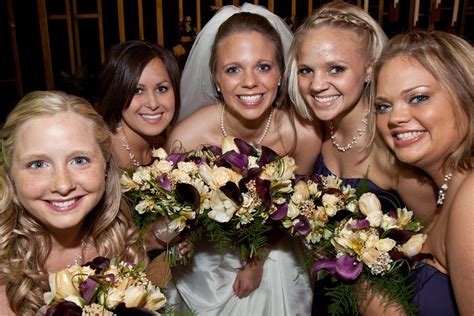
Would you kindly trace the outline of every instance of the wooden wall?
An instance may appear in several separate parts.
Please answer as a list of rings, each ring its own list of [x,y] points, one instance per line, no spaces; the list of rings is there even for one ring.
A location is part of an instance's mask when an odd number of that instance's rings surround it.
[[[132,39],[144,39],[158,43],[172,50],[180,41],[179,24],[185,17],[190,16],[197,33],[219,7],[230,4],[239,5],[245,1],[264,6],[289,21],[292,16],[295,22],[293,27],[297,27],[298,23],[320,6],[329,1],[315,0],[256,0],[250,1],[228,0],[23,0],[19,1],[7,0],[0,0],[0,50],[0,93],[6,93],[13,96],[10,103],[14,103],[26,92],[39,89],[62,89],[88,97],[89,88],[85,86],[91,83],[99,70],[108,48],[116,43]],[[371,14],[382,26],[389,36],[415,28],[438,29],[449,31],[473,40],[473,28],[474,0],[355,0],[350,2],[363,8]],[[2,113],[8,112],[8,106],[0,104]]]

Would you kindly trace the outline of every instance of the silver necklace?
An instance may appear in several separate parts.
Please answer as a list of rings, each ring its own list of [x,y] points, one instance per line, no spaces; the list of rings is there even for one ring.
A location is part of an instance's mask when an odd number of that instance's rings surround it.
[[[69,267],[71,267],[73,265],[81,265],[85,263],[83,259],[84,258],[84,254],[88,251],[89,247],[89,240],[87,239],[83,239],[81,242],[81,247],[79,252],[74,255],[74,260],[73,264],[68,266]]]
[[[264,129],[263,133],[260,138],[259,138],[255,144],[258,146],[260,146],[267,134],[269,130],[272,120],[274,108],[272,107]],[[220,122],[220,126],[223,137],[227,137],[228,135],[225,129],[224,122],[225,106],[226,106],[223,102],[221,109]]]
[[[117,132],[123,134],[118,136],[121,142],[122,147],[125,148],[128,153],[129,159],[135,167],[140,167],[141,165],[141,163],[135,159],[135,156],[131,151],[130,147],[128,143],[128,139],[125,133],[121,124],[119,124],[119,126],[117,128]]]
[[[437,204],[439,205],[443,205],[444,203],[445,198],[447,189],[448,189],[448,183],[452,178],[452,173],[449,173],[444,176],[443,183],[440,188],[438,192],[437,200]]]
[[[352,149],[352,147],[358,143],[359,139],[363,136],[366,131],[368,123],[368,118],[367,120],[368,112],[366,109],[366,113],[361,121],[362,125],[362,127],[357,129],[356,131],[356,135],[352,138],[351,142],[344,146],[341,145],[336,142],[336,136],[334,130],[334,125],[332,119],[329,123],[330,138],[331,138],[333,146],[339,151],[341,152],[345,152],[351,149]]]

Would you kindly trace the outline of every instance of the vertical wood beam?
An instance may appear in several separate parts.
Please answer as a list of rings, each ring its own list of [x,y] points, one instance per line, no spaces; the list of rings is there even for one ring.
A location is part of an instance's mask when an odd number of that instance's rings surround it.
[[[156,0],[156,10],[157,38],[157,42],[158,44],[163,46],[164,45],[164,41],[163,22],[163,4],[162,0]]]
[[[46,9],[46,5],[45,0],[37,0],[38,13],[39,17],[40,31],[42,47],[44,67],[45,73],[46,86],[48,90],[54,89],[54,83],[52,66],[50,46],[48,26],[48,21]]]
[[[105,59],[105,47],[104,40],[103,21],[102,6],[101,2],[103,2],[101,0],[97,0],[98,23],[99,33],[99,40],[101,59],[101,63],[103,63]]]
[[[69,0],[65,0],[66,18],[67,29],[68,39],[69,53],[70,65],[71,73],[74,74],[76,73],[76,66],[74,50],[74,42],[73,29],[72,25],[70,1]]]
[[[126,38],[125,35],[124,11],[123,0],[117,0],[118,15],[119,33],[119,38],[120,42],[124,42]]]
[[[77,66],[81,68],[82,62],[80,44],[80,38],[78,21],[77,4],[76,0],[72,0],[73,6],[73,13],[74,29],[76,50],[77,60]]]
[[[196,0],[196,29],[198,33],[201,29],[201,2],[200,0]]]
[[[13,10],[12,4],[11,0],[7,0],[8,22],[10,29],[10,33],[11,45],[13,57],[15,72],[15,83],[17,94],[17,96],[22,97],[23,95],[22,81],[21,74],[19,57],[17,43],[15,26]]]
[[[142,0],[138,0],[138,14],[139,38],[140,40],[144,40],[144,30],[143,11],[143,4]]]

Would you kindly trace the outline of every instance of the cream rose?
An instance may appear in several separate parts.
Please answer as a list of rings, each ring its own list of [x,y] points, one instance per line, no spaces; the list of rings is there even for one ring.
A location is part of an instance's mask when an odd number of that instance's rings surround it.
[[[223,154],[229,151],[233,150],[237,153],[241,153],[240,152],[234,141],[234,137],[230,136],[225,136],[222,142],[222,147],[221,145],[222,150],[222,154]]]
[[[210,202],[210,206],[211,210],[208,214],[208,217],[218,222],[224,223],[230,221],[230,220],[236,211],[236,206],[233,201],[226,196],[221,190],[217,190],[212,192]]]
[[[421,252],[422,246],[427,237],[425,234],[416,234],[412,236],[411,237],[406,243],[402,245],[402,250],[404,255],[408,257],[412,257],[416,255]]]
[[[159,149],[153,149],[152,152],[152,157],[159,158],[157,159],[163,160],[167,158],[168,156],[167,152],[162,148],[157,148]]]

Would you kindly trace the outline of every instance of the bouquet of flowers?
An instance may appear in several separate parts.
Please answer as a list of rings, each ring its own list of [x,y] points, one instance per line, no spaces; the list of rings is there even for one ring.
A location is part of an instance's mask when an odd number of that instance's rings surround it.
[[[282,223],[292,234],[303,237],[314,262],[310,272],[332,275],[332,286],[328,288],[326,294],[333,300],[328,309],[334,315],[358,314],[358,300],[363,298],[369,288],[384,294],[389,303],[399,303],[408,314],[414,314],[414,307],[410,303],[415,290],[409,281],[412,269],[425,255],[419,253],[427,236],[421,233],[422,226],[406,208],[397,208],[384,214],[379,200],[375,194],[358,192],[353,188],[343,184],[340,178],[333,176],[317,176],[310,180],[302,180],[296,183],[286,214],[282,214]]]
[[[84,266],[76,265],[49,275],[49,283],[51,291],[44,294],[45,305],[39,310],[39,315],[55,316],[70,315],[83,315],[87,316],[104,315],[161,315],[157,312],[165,306],[166,299],[160,288],[151,283],[146,277],[141,267],[121,261],[115,260],[111,261],[103,257],[98,257]]]
[[[271,219],[272,215],[285,207],[292,191],[292,181],[294,177],[295,164],[294,159],[288,156],[280,157],[268,147],[256,148],[240,139],[231,137],[225,137],[221,148],[213,146],[204,147],[193,154],[202,161],[199,167],[199,173],[203,181],[211,189],[204,197],[203,207],[198,219],[202,229],[206,232],[210,240],[214,242],[217,250],[223,253],[231,246],[239,249],[242,258],[261,257],[265,255],[266,247],[273,225]]]
[[[134,221],[143,232],[159,217],[165,217],[165,223],[161,229],[165,234],[160,238],[170,236],[174,237],[193,224],[197,213],[201,208],[201,196],[205,196],[209,190],[208,186],[203,182],[199,175],[199,161],[190,160],[188,154],[173,154],[169,155],[161,148],[153,151],[153,163],[149,166],[140,166],[134,171],[125,171],[121,178],[122,192],[126,193],[135,206]],[[171,265],[187,262],[187,257],[182,257],[176,247],[167,248],[167,256]],[[173,238],[169,238],[168,242]]]

